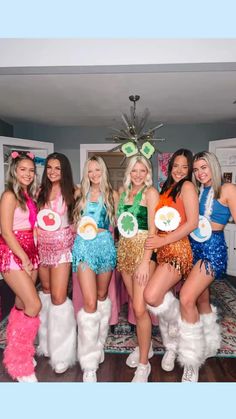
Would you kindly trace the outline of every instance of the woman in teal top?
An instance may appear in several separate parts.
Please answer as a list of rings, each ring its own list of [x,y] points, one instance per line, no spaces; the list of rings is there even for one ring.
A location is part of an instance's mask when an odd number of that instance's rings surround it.
[[[151,320],[146,308],[143,297],[144,289],[149,279],[150,270],[155,268],[155,264],[151,260],[152,251],[144,250],[144,243],[149,234],[154,234],[156,229],[154,222],[155,208],[158,202],[159,196],[158,192],[152,185],[152,170],[150,162],[142,156],[138,155],[131,158],[127,167],[125,174],[123,187],[120,191],[120,197],[117,214],[118,222],[118,227],[120,234],[117,257],[118,260],[117,269],[121,272],[128,294],[132,301],[136,321],[137,329],[138,346],[129,356],[126,362],[128,366],[137,368],[132,382],[147,382],[151,369],[148,359],[153,355],[151,344]]]
[[[74,220],[77,230],[77,234],[72,251],[73,263],[73,272],[77,272],[78,279],[82,293],[84,306],[78,313],[77,317],[78,329],[78,358],[83,372],[83,382],[97,382],[96,371],[99,365],[104,359],[104,353],[103,349],[107,336],[109,325],[109,321],[111,314],[111,302],[107,295],[112,272],[116,265],[116,252],[113,239],[109,227],[114,224],[115,208],[115,202],[118,196],[117,192],[112,191],[108,176],[108,172],[105,164],[101,157],[94,156],[88,159],[85,164],[81,186],[77,192],[78,200],[74,212]]]

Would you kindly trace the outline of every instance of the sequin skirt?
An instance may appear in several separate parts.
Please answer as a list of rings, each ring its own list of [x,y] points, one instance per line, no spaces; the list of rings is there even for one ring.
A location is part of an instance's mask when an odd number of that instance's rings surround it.
[[[92,240],[84,240],[81,236],[77,235],[73,246],[72,253],[73,260],[72,265],[73,272],[77,272],[79,265],[84,269],[88,267],[97,274],[111,271],[115,268],[116,264],[116,250],[114,245],[114,241],[110,232],[108,231],[102,231]]]
[[[43,230],[38,228],[37,232],[38,236],[38,246],[40,265],[45,266],[57,266],[61,261],[66,262],[72,262],[72,254],[71,252],[74,240],[74,233],[71,227],[69,226],[63,229],[57,230],[52,232]]]
[[[135,236],[131,238],[127,238],[120,236],[118,247],[117,256],[117,271],[124,271],[132,275],[137,267],[140,263],[143,257],[144,252],[144,248],[145,242],[148,236],[148,231],[139,232]]]
[[[223,231],[213,231],[210,239],[204,242],[200,243],[196,241],[190,237],[190,241],[193,253],[194,264],[201,260],[205,267],[207,274],[211,274],[215,279],[219,279],[225,274],[227,266],[227,248]]]
[[[35,270],[38,268],[39,257],[38,256],[38,251],[36,247],[34,242],[33,231],[31,230],[18,230],[13,232],[18,242],[29,258]],[[22,263],[21,259],[16,256],[9,247],[1,235],[0,236],[0,272],[4,273],[13,270],[23,270]]]
[[[193,257],[190,243],[188,237],[179,240],[162,247],[157,250],[157,261],[158,265],[162,264],[167,263],[174,267],[174,268],[178,270],[181,275],[186,278],[190,272],[192,268],[193,264]],[[162,233],[159,235],[164,235],[169,233]]]

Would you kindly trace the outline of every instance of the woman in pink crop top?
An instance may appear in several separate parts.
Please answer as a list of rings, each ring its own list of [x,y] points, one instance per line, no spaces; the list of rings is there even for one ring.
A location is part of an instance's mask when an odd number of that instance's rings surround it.
[[[14,151],[11,155],[9,165],[7,187],[1,198],[0,213],[0,224],[1,228],[0,245],[0,270],[4,279],[16,295],[15,304],[9,315],[7,329],[7,342],[3,358],[3,362],[10,376],[20,382],[37,382],[34,370],[35,365],[34,354],[34,340],[38,330],[39,324],[39,313],[41,306],[35,286],[37,276],[38,258],[37,250],[34,243],[33,230],[36,219],[36,206],[33,200],[36,192],[36,169],[32,153]]]
[[[214,279],[220,279],[226,270],[227,260],[227,249],[224,237],[224,224],[231,214],[236,223],[236,186],[230,183],[222,184],[221,168],[218,159],[214,154],[207,151],[203,151],[194,155],[193,170],[199,192],[200,212],[201,216],[198,227],[190,237],[194,260],[194,265],[180,292],[180,301],[181,317],[179,335],[178,359],[184,370],[182,381],[187,382],[194,382],[198,381],[199,368],[207,358],[215,356],[220,348],[221,338],[220,327],[217,321],[217,314],[216,307],[210,305],[209,287]],[[222,212],[227,215],[222,218]]]
[[[63,154],[55,152],[47,157],[40,190],[38,198],[38,204],[39,212],[37,217],[38,227],[38,245],[40,262],[39,273],[42,289],[39,293],[42,305],[40,313],[39,344],[37,351],[38,354],[50,357],[50,362],[52,367],[56,373],[63,373],[76,362],[76,324],[72,302],[67,296],[67,291],[71,267],[72,255],[71,251],[74,239],[74,233],[71,226],[72,222],[72,214],[74,203],[74,189],[71,166],[67,157]]]

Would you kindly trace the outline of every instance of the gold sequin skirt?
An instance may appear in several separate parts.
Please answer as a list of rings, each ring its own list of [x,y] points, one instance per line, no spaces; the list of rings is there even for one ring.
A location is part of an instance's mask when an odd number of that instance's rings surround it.
[[[183,277],[187,277],[191,270],[193,265],[193,259],[191,247],[188,237],[186,237],[180,240],[162,247],[157,250],[157,263],[158,265],[166,263],[170,264],[172,266],[179,271],[179,272]]]
[[[138,232],[133,238],[125,238],[122,236],[120,236],[117,253],[117,271],[124,271],[132,275],[143,257],[144,251],[145,240],[147,239],[148,235],[148,231]]]

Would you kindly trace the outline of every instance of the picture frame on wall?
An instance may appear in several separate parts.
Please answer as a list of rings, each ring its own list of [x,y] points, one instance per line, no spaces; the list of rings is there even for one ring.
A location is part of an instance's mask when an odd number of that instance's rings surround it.
[[[232,183],[233,179],[233,173],[231,172],[223,172],[223,179],[224,183]]]
[[[160,192],[167,177],[169,161],[173,153],[171,152],[164,152],[162,153],[158,153],[157,158],[158,175],[157,184],[158,191]]]

